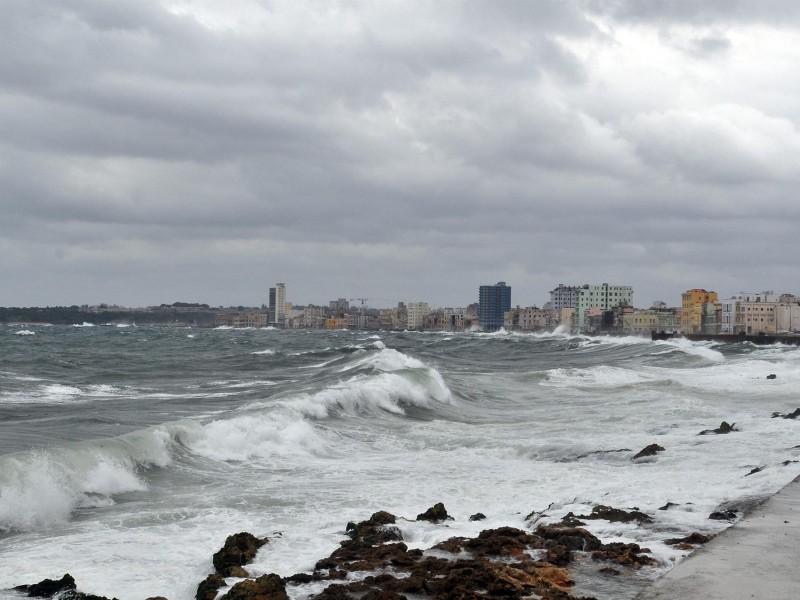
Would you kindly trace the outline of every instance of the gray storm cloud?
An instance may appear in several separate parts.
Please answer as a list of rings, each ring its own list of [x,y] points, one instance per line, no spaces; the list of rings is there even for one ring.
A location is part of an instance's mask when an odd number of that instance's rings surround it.
[[[476,300],[477,285],[506,279],[514,288],[514,304],[541,304],[556,284],[605,281],[634,285],[637,305],[659,298],[675,304],[682,290],[699,286],[725,293],[764,288],[796,292],[798,241],[791,225],[800,219],[796,194],[800,148],[799,10],[793,2],[328,2],[63,1],[9,0],[0,24],[0,305],[112,302],[135,305],[181,300],[226,304],[260,304],[274,281],[286,281],[291,301],[305,304],[342,296],[371,297],[375,306],[420,299],[435,305],[463,305]]]

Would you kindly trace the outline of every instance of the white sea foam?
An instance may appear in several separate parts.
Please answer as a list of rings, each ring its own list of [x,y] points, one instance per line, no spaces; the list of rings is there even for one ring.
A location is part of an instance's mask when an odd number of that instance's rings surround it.
[[[624,368],[601,365],[584,369],[576,368],[560,368],[549,370],[542,385],[558,387],[582,386],[591,387],[613,387],[625,385],[630,385],[653,381],[656,377],[641,371],[636,371]]]
[[[389,372],[404,369],[419,369],[427,367],[422,361],[402,353],[394,349],[382,347],[381,351],[367,356],[350,365],[342,368],[340,372],[346,372],[369,367],[385,372]]]
[[[198,437],[187,445],[193,452],[212,459],[226,461],[244,461],[254,458],[265,458],[275,456],[296,456],[322,453],[326,445],[311,424],[290,414],[263,413],[213,421],[203,428],[203,435]]]
[[[49,527],[65,522],[76,508],[107,506],[113,503],[113,497],[129,492],[146,490],[147,485],[138,472],[142,468],[167,466],[171,461],[171,450],[174,443],[173,436],[177,436],[185,427],[177,426],[171,431],[163,427],[145,430],[106,440],[72,445],[58,449],[13,454],[0,457],[0,530],[31,530]]]
[[[31,336],[36,334],[34,333],[36,332],[25,329],[27,330],[20,330],[15,332],[15,335],[26,336]]]
[[[87,322],[83,322],[82,324],[74,324],[73,327],[80,328],[91,327],[95,327],[95,325],[91,323]]]
[[[270,349],[266,349],[264,350],[251,352],[250,354],[255,355],[274,355],[275,351]]]
[[[695,342],[682,338],[673,339],[654,342],[658,345],[661,345],[673,348],[684,353],[700,357],[714,363],[724,362],[725,358],[723,354],[717,350],[713,349],[714,343],[708,342]]]

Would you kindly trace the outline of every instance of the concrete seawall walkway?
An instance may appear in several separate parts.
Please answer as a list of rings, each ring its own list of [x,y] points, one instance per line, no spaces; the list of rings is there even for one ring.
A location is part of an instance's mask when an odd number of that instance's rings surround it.
[[[635,600],[746,600],[800,600],[800,476],[740,521],[720,534],[638,595]]]

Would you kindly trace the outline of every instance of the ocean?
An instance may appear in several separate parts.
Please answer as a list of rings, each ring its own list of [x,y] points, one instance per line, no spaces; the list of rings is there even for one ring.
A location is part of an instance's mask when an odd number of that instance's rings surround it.
[[[793,347],[549,334],[381,332],[83,326],[0,325],[0,600],[21,599],[10,587],[72,573],[81,591],[129,600],[161,595],[173,600],[193,599],[198,583],[213,571],[211,557],[229,535],[243,530],[271,538],[249,569],[252,574],[309,572],[344,539],[347,521],[362,521],[380,509],[395,514],[408,547],[424,549],[451,537],[507,525],[521,528],[589,513],[596,504],[643,511],[655,519],[647,524],[588,521],[586,527],[604,541],[635,542],[648,549],[659,564],[607,577],[590,558],[576,564],[574,594],[614,600],[629,598],[688,554],[663,542],[692,532],[717,533],[730,523],[707,518],[717,508],[746,506],[774,493],[800,473],[800,421],[775,417],[800,407],[800,349]],[[454,519],[437,525],[413,519],[439,501]],[[319,582],[288,588],[292,598],[305,598],[323,588]],[[634,453],[655,442],[665,449],[654,456],[632,460]],[[697,435],[724,422],[736,425],[729,435]],[[485,521],[469,521],[478,511],[487,515]]]

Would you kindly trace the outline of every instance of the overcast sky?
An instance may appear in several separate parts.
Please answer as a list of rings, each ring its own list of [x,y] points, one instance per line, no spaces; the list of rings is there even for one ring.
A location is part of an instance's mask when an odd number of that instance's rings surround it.
[[[177,301],[261,305],[275,281],[286,282],[288,301],[321,304],[338,297],[365,297],[373,308],[421,300],[436,306],[461,306],[477,301],[478,286],[503,280],[512,286],[512,304],[541,306],[557,284],[609,283],[634,286],[634,303],[645,308],[658,298],[676,306],[683,290],[702,286],[721,295],[766,289],[800,294],[800,1],[723,1],[403,1],[4,0],[0,22],[0,306],[118,303],[135,306]]]

